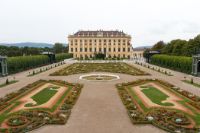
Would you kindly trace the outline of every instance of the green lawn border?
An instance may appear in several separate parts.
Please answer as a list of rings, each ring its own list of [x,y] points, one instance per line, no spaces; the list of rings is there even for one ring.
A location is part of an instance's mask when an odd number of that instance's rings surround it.
[[[125,87],[125,88],[134,100],[136,100],[136,101],[140,107],[143,111],[143,113],[146,113],[150,111],[155,108],[147,108],[143,103],[141,99],[136,95],[132,89],[133,86],[135,86],[141,85],[145,83],[153,82],[163,87],[169,91],[176,94],[179,97],[183,99],[183,101],[179,101],[183,106],[187,106],[195,115],[194,116],[180,110],[176,109],[168,108],[168,110],[176,111],[184,114],[188,117],[192,118],[195,122],[198,127],[200,126],[200,113],[197,113],[196,111],[197,109],[195,107],[191,106],[188,104],[185,103],[193,101],[187,97],[182,95],[183,94],[180,94],[174,90],[167,86],[155,80],[148,80],[150,79],[143,80],[139,80],[141,79],[137,80],[141,82],[138,83],[136,82],[134,80],[133,84],[134,82],[136,83],[133,85],[132,86],[130,81],[127,86],[126,83],[122,83],[122,86]],[[160,107],[155,107],[158,108]],[[160,79],[159,81],[161,81]]]
[[[44,80],[40,80],[33,83],[34,85],[35,83],[37,84],[30,88],[26,86],[30,86],[29,85],[25,86],[29,89],[25,91],[25,92],[20,95],[15,97],[8,101],[10,103],[9,108],[7,108],[4,110],[3,111],[0,115],[0,124],[7,118],[15,114],[17,114],[23,111],[29,110],[32,111],[36,110],[37,111],[48,111],[52,113],[57,109],[66,97],[69,93],[74,86],[75,88],[75,83],[74,85],[69,83],[70,84],[64,84],[59,82],[55,82],[55,80],[49,80],[49,81]],[[68,88],[64,93],[62,96],[52,108],[36,108],[21,110],[13,113],[9,113],[11,110],[20,104],[22,103],[18,101],[17,100],[26,95],[32,91],[45,84],[46,83],[50,82],[52,81],[52,84],[63,86],[67,87]],[[80,93],[79,92],[76,101],[78,98]],[[81,85],[80,90],[82,87]]]
[[[6,83],[0,84],[0,88],[2,88],[9,85],[13,84],[18,82],[18,80],[11,80],[13,81],[9,81],[7,85]]]
[[[191,81],[187,80],[182,80],[182,82],[192,85],[196,87],[200,88],[200,84],[196,83],[191,83]]]

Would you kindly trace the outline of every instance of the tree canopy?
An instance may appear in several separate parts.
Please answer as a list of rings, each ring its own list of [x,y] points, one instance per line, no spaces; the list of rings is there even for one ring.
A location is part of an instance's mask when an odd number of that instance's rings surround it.
[[[194,38],[187,41],[187,40],[176,39],[169,42],[170,43],[165,43],[162,41],[157,42],[151,49],[146,50],[146,52],[149,50],[154,50],[159,51],[163,54],[171,55],[182,56],[191,56],[196,54],[200,54],[200,35],[199,35]]]
[[[22,47],[10,46],[6,46],[0,45],[0,55],[5,56],[12,57],[16,56],[37,55],[41,53],[46,51],[51,52],[53,52],[57,54],[60,53],[68,53],[68,46],[64,46],[64,44],[60,43],[55,43],[54,47],[52,48],[47,47],[43,48],[29,47]]]

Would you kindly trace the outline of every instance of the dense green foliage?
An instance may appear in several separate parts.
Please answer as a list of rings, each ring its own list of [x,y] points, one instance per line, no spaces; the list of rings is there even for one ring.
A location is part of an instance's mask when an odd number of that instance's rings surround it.
[[[105,59],[106,55],[102,53],[95,53],[94,58],[97,59]]]
[[[179,39],[173,40],[168,43],[164,43],[163,41],[160,41],[154,45],[151,49],[147,49],[144,53],[144,55],[150,50],[154,50],[159,51],[163,54],[171,55],[182,56],[190,56],[195,55],[200,53],[200,35],[199,35],[194,38],[187,41],[188,40],[183,40]]]
[[[67,53],[68,51],[68,45],[67,47],[63,45],[65,44],[59,43],[55,43],[52,50],[53,50],[53,52],[57,54],[60,53],[65,53],[63,52]]]
[[[191,57],[179,56],[162,55],[153,55],[151,58],[151,63],[159,66],[168,68],[182,72],[187,73],[189,73],[189,75],[192,71],[192,59]]]
[[[156,88],[152,87],[151,86],[146,88],[146,85],[142,91],[152,102],[158,104],[158,105],[167,106],[173,106],[173,104],[168,102],[162,102],[164,101],[170,96],[167,96],[167,95]]]
[[[35,55],[33,56],[25,56],[9,57],[8,60],[8,70],[9,74],[18,72],[22,71],[36,67],[40,67],[38,66],[49,64],[49,60],[48,56],[44,55]]]
[[[43,48],[29,47],[24,47],[10,46],[6,46],[0,45],[0,55],[5,56],[11,57],[18,56],[24,56],[33,55],[37,55],[43,52],[52,52],[57,54],[60,53],[64,53],[62,52],[67,53],[68,51],[68,46],[63,45],[65,44],[59,43],[55,43],[55,45],[51,48],[47,47]]]
[[[57,54],[55,55],[56,61],[56,62],[63,61],[65,59],[72,58],[74,56],[72,54],[64,53],[60,53],[62,54]]]
[[[50,63],[49,58],[47,55],[34,55],[32,56],[25,56],[9,57],[8,60],[8,70],[9,74],[20,72],[26,70],[37,67],[49,64]],[[56,57],[56,62],[58,62],[68,58],[70,58],[73,56],[70,54],[65,53],[61,54],[57,54],[55,55]]]
[[[151,50],[155,51],[159,51],[165,47],[165,43],[162,41],[160,41],[156,43],[151,49]]]

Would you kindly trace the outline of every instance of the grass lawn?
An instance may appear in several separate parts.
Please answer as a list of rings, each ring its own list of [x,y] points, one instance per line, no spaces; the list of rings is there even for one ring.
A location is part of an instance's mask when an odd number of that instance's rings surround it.
[[[181,110],[170,108],[171,107],[169,106],[173,106],[173,103],[162,103],[162,101],[164,101],[170,96],[168,96],[164,93],[158,89],[152,86],[145,85],[145,84],[150,82],[146,81],[146,83],[144,82],[134,84],[136,85],[131,85],[125,86],[128,91],[128,92],[134,100],[135,101],[137,102],[140,107],[144,112],[144,114],[145,114],[155,109],[154,107],[150,108],[146,107],[141,99],[137,96],[132,88],[132,87],[140,85],[140,87],[145,88],[142,91],[149,99],[150,100],[155,103],[164,106],[169,107],[168,110],[173,110],[177,112],[181,113],[194,120],[196,126],[200,126],[200,115],[199,110],[187,103],[191,102],[191,100],[184,96],[178,93],[172,89],[167,86],[164,85],[157,82],[160,86],[165,88],[167,90],[171,92],[176,94],[179,97],[183,99],[183,100],[177,102],[179,103],[190,110],[194,113],[193,115],[186,112],[181,111]],[[152,81],[155,82],[157,81]]]
[[[142,90],[142,92],[154,103],[159,104],[157,105],[168,106],[173,106],[173,104],[168,102],[162,102],[165,101],[168,97],[170,96],[168,96],[161,91],[154,87],[149,87]]]
[[[38,104],[34,105],[31,103],[26,104],[25,106],[28,107],[40,105],[45,103],[49,101],[51,98],[52,97],[57,93],[57,90],[55,90],[59,87],[50,87],[46,88],[42,90],[33,96],[31,98]]]
[[[39,116],[40,110],[43,116],[44,115],[49,118],[53,120],[53,124],[62,124],[66,123],[66,122],[69,117],[71,108],[59,108],[66,105],[72,107],[75,103],[80,93],[80,89],[81,85],[77,84],[67,83],[63,81],[58,81],[54,80],[46,81],[40,80],[23,88],[15,93],[12,93],[8,96],[12,95],[12,99],[10,100],[9,98],[9,104],[5,108],[5,104],[1,104],[0,123],[0,125],[7,122],[7,120],[14,120],[13,124],[19,125],[24,122],[24,119],[28,119],[28,121],[25,121],[25,124],[19,127],[20,128],[19,132],[26,131],[27,127],[40,124],[40,126],[35,127],[37,128],[44,125],[45,120],[44,120]],[[44,88],[31,97],[36,103],[32,104],[33,103],[28,103],[28,107],[34,106],[37,106],[32,108],[28,109],[24,109],[12,112],[11,111],[18,106],[22,104],[22,102],[18,100],[20,99],[20,98],[25,96],[34,90],[36,89],[47,83],[51,83],[54,84],[49,86],[45,88]],[[39,105],[43,104],[47,102],[57,93],[60,88],[59,86],[68,87],[65,91],[53,105],[53,106],[49,108],[43,107],[37,107],[38,104]],[[13,125],[9,125],[8,127],[4,127],[0,126],[0,132],[6,132],[6,133],[10,131],[10,128],[17,128]],[[64,114],[62,115],[67,117],[59,118],[56,116],[60,114]],[[74,94],[74,92],[75,91],[78,93]],[[8,101],[2,101],[5,103]],[[19,119],[21,118],[22,115],[23,119]],[[16,131],[15,129],[11,131]],[[74,91],[72,90],[74,87]],[[45,124],[49,124],[48,122]]]
[[[188,84],[190,84],[196,87],[200,88],[200,84],[196,83],[191,83],[191,81],[187,80],[181,80],[184,82]]]
[[[148,74],[140,70],[139,69],[125,63],[75,63],[63,69],[52,74],[51,75],[55,76],[70,75],[82,73],[97,72],[106,72],[117,73],[121,73],[133,75],[146,75]]]
[[[16,80],[14,80],[10,81],[7,85],[6,83],[0,84],[0,88],[4,87],[8,85],[13,84],[19,81]]]

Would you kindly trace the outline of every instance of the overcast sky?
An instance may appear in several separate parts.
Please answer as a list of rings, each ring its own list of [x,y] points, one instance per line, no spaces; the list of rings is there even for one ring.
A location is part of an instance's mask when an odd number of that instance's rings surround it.
[[[96,30],[100,29],[107,30],[116,30],[114,29],[122,30],[132,36],[132,41],[133,47],[147,45],[152,45],[158,41],[163,40],[167,42],[173,39],[181,38],[182,39],[187,39],[195,37],[198,34],[200,34],[200,0],[0,0],[0,43],[5,42],[13,43],[14,42],[44,42],[51,43],[60,42],[67,43],[67,36],[79,30]]]

